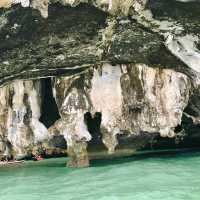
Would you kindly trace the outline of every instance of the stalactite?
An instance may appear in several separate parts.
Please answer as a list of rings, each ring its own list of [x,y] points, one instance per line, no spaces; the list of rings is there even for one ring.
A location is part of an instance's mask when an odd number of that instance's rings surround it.
[[[149,67],[143,64],[131,65],[123,65],[113,66],[109,64],[104,64],[103,66],[99,66],[97,70],[95,67],[84,74],[71,77],[56,78],[54,85],[55,95],[57,103],[62,119],[50,129],[54,132],[57,131],[65,136],[67,143],[69,156],[71,157],[70,166],[78,166],[77,162],[83,166],[88,164],[87,142],[89,142],[93,136],[89,134],[87,124],[84,120],[84,114],[90,112],[92,119],[95,113],[101,113],[101,126],[102,141],[107,148],[109,154],[114,154],[118,143],[117,135],[125,134],[132,135],[139,135],[143,132],[154,133],[159,133],[163,137],[175,137],[174,129],[181,123],[182,116],[184,108],[188,105],[189,93],[191,86],[189,79],[184,74],[173,71],[173,70],[154,68]],[[79,157],[82,161],[78,162]],[[80,152],[81,148],[84,152]]]
[[[31,146],[37,145],[38,142],[41,142],[48,138],[48,132],[46,128],[43,124],[39,122],[40,114],[41,97],[40,94],[40,81],[25,81],[17,80],[13,82],[1,88],[0,87],[1,103],[1,135],[6,142],[8,140],[12,146],[13,155],[17,157],[23,157],[32,152],[28,151],[31,150]]]

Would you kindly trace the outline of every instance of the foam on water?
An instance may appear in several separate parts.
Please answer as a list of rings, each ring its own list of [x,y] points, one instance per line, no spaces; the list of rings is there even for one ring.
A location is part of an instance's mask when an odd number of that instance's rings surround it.
[[[188,200],[199,199],[200,193],[200,153],[184,153],[186,154],[170,155],[162,155],[162,157],[148,157],[140,156],[109,161],[100,161],[92,162],[92,167],[81,169],[70,169],[65,167],[66,158],[45,160],[40,162],[29,162],[24,165],[26,166],[15,168],[0,168],[0,200],[53,200],[57,199],[62,200],[144,200]]]

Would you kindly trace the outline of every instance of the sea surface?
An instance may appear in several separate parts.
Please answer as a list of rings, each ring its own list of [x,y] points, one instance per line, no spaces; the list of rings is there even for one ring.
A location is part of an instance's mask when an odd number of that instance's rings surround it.
[[[92,161],[90,168],[74,169],[66,168],[65,165],[67,158],[63,158],[49,159],[37,162],[29,161],[22,165],[17,167],[0,167],[0,200],[200,200],[200,152],[183,152],[174,153],[166,152],[168,153],[156,154],[153,153],[145,155],[139,155],[127,158],[110,160]]]

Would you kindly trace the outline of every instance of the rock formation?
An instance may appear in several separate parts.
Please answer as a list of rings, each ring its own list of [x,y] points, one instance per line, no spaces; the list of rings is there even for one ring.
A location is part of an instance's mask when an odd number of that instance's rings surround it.
[[[188,127],[193,126],[197,128],[200,121],[199,101],[200,66],[199,35],[200,31],[199,20],[200,1],[152,0],[59,0],[1,0],[0,5],[0,101],[1,105],[0,109],[1,117],[0,151],[3,156],[8,154],[18,157],[22,157],[43,151],[51,153],[56,152],[66,152],[52,144],[56,137],[66,141],[65,147],[70,158],[68,165],[74,167],[83,167],[89,165],[89,159],[95,157],[92,153],[92,149],[99,155],[99,146],[110,156],[129,154],[151,142],[153,138],[159,134],[161,138],[178,138],[191,137]],[[53,86],[49,86],[53,93],[60,117],[48,128],[41,119],[41,106],[45,99],[42,88],[43,79],[51,77]]]
[[[39,81],[33,81],[29,80],[27,81],[17,80],[5,86],[0,89],[1,97],[0,102],[1,100],[1,137],[2,141],[9,142],[12,147],[13,154],[17,157],[22,157],[27,154],[31,150],[30,148],[38,143],[43,141],[48,138],[48,132],[46,128],[43,124],[39,122],[40,114],[40,105],[41,101],[40,92],[40,86],[41,86]],[[0,150],[4,152],[7,148],[7,146],[3,144],[4,148]]]

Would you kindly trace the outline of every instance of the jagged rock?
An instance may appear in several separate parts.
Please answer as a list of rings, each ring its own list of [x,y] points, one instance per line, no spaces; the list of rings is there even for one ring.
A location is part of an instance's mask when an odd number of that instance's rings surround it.
[[[79,73],[85,70],[93,64],[97,65],[102,63],[109,62],[116,64],[131,63],[142,63],[154,65],[160,65],[167,68],[181,68],[185,71],[185,66],[165,48],[162,37],[146,29],[134,21],[128,20],[116,20],[116,24],[111,31],[111,40],[105,36],[107,14],[93,7],[88,6],[84,4],[74,8],[66,7],[57,4],[49,7],[49,18],[43,19],[36,13],[29,8],[13,7],[10,11],[2,10],[1,13],[3,23],[0,32],[0,82],[1,84],[17,78],[25,79],[34,78],[43,78],[51,76],[57,76],[63,74],[69,75]],[[157,55],[162,55],[160,62]]]
[[[200,38],[199,32],[200,32],[199,20],[198,16],[199,16],[200,5],[198,0],[192,1],[181,1],[171,0],[167,1],[163,0],[150,0],[148,4],[147,9],[141,11],[139,15],[133,15],[132,18],[136,19],[138,23],[157,33],[163,37],[165,42],[165,46],[169,49],[169,51],[189,67],[185,67],[185,73],[192,78],[195,85],[199,85],[200,81],[200,74],[199,65],[200,51],[198,45]],[[192,10],[192,13],[189,11]],[[190,15],[187,13],[191,13]]]
[[[56,129],[64,135],[70,149],[69,154],[75,160],[79,158],[78,154],[86,159],[83,165],[88,162],[88,158],[85,145],[87,141],[91,140],[93,136],[97,134],[97,130],[89,131],[89,127],[87,119],[88,113],[91,113],[91,117],[100,115],[100,132],[103,136],[102,141],[107,148],[109,154],[113,154],[118,143],[117,135],[124,134],[132,135],[137,135],[142,132],[155,133],[159,132],[162,137],[175,137],[174,130],[181,122],[183,111],[188,104],[189,94],[191,87],[190,81],[184,74],[166,69],[152,68],[143,64],[114,66],[105,63],[102,67],[94,68],[81,75],[72,77],[58,77],[55,79],[54,86],[55,95],[62,120],[57,123]],[[81,150],[83,145],[83,152],[77,151],[77,143]],[[99,121],[92,121],[98,126]],[[77,161],[72,161],[76,163]]]
[[[113,15],[123,15],[127,16],[128,15],[131,8],[138,12],[144,9],[148,0],[96,0],[92,1],[84,0],[31,0],[33,1],[27,0],[2,0],[0,3],[0,8],[2,7],[7,8],[11,7],[12,4],[20,4],[24,7],[28,7],[29,6],[40,11],[42,17],[47,18],[48,16],[48,9],[49,3],[52,3],[59,2],[64,5],[69,5],[73,7],[77,6],[81,3],[88,3],[91,5],[95,6],[108,12]]]
[[[40,86],[40,81],[23,81],[17,80],[1,88],[0,87],[1,100],[0,98],[1,107],[0,105],[1,112],[0,110],[1,116],[1,132],[0,134],[2,139],[5,143],[9,142],[12,147],[13,152],[12,154],[17,157],[21,157],[25,156],[30,153],[31,147],[47,138],[48,134],[47,130],[44,125],[39,122],[40,114],[40,105],[41,101],[40,90],[41,84]],[[2,151],[6,151],[6,148],[3,148]]]
[[[54,141],[59,139],[56,134],[52,135],[50,130],[48,131],[44,124],[40,122],[41,112],[41,103],[43,99],[41,93],[41,80],[28,80],[24,81],[20,80],[16,80],[0,88],[0,157],[6,156],[10,157],[21,158],[37,154],[44,154],[49,155],[65,153],[66,155],[66,143],[64,138],[59,140],[59,145]]]
[[[199,48],[199,14],[200,6],[199,1],[153,0],[95,0],[91,1],[85,0],[4,0],[0,2],[0,7],[11,7],[7,9],[0,9],[0,85],[5,84],[0,90],[1,101],[0,122],[1,133],[0,142],[0,150],[3,154],[24,155],[31,151],[36,153],[45,149],[49,150],[49,155],[55,152],[61,152],[59,144],[55,149],[53,141],[59,138],[67,148],[70,159],[69,166],[78,167],[88,166],[91,157],[90,152],[91,145],[101,144],[106,150],[106,154],[114,155],[122,146],[126,146],[131,153],[143,146],[159,133],[161,137],[183,137],[184,133],[188,134],[190,125],[199,124],[199,105],[198,101],[200,77],[199,62],[200,55]],[[41,82],[39,78],[55,77],[53,84],[54,95],[61,118],[48,129],[39,121],[41,104]],[[37,136],[42,136],[38,143]],[[32,81],[27,79],[37,79]],[[121,155],[125,155],[124,151]]]

